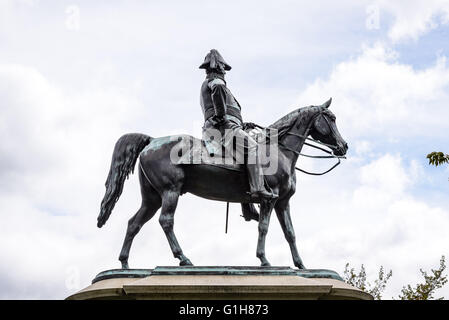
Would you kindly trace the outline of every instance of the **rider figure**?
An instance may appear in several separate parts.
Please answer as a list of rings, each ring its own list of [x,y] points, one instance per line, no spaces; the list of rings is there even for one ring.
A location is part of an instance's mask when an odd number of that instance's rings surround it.
[[[225,148],[229,147],[225,141],[236,142],[235,150],[242,155],[246,165],[249,182],[251,199],[259,199],[263,198],[268,200],[276,198],[277,196],[265,188],[263,173],[258,154],[258,144],[249,134],[244,131],[244,127],[254,127],[253,123],[243,123],[240,105],[226,85],[225,77],[225,71],[231,70],[231,66],[226,63],[223,58],[217,50],[213,49],[206,55],[204,62],[199,68],[206,70],[206,78],[201,87],[201,92],[200,101],[205,120],[203,128],[203,137],[209,128],[218,130],[222,133],[226,131],[226,135],[230,134],[237,139],[224,139]],[[247,161],[248,155],[251,155],[255,161]]]

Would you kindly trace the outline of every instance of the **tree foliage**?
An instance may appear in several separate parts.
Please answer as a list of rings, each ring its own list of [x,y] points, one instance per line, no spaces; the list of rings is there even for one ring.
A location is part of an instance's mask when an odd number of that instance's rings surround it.
[[[445,163],[449,163],[449,155],[442,152],[432,152],[427,155],[427,159],[429,159],[429,164],[432,165],[438,166],[441,165]]]
[[[443,275],[444,270],[446,269],[445,260],[445,256],[442,256],[440,260],[440,264],[439,268],[435,270],[433,268],[429,274],[421,269],[419,270],[424,278],[424,282],[416,285],[415,287],[408,285],[402,289],[399,299],[404,300],[429,300],[434,299],[434,294],[436,290],[443,287],[447,282],[447,275]],[[437,299],[440,300],[445,299],[442,297]]]
[[[362,290],[371,294],[376,300],[380,300],[383,292],[385,288],[388,281],[392,275],[392,271],[385,273],[383,266],[381,266],[377,278],[374,282],[374,285],[368,282],[366,277],[366,273],[363,263],[361,266],[360,271],[356,272],[354,268],[349,268],[349,263],[347,263],[345,267],[344,274],[344,281]]]
[[[413,287],[409,285],[403,287],[398,298],[402,300],[429,300],[434,299],[435,290],[442,288],[448,281],[447,276],[443,274],[446,268],[445,260],[445,256],[443,255],[440,260],[439,268],[435,270],[432,268],[430,274],[420,269],[420,271],[424,279],[424,283],[420,283]],[[380,268],[377,279],[371,285],[367,280],[366,271],[363,263],[361,266],[360,271],[356,271],[354,268],[350,268],[349,263],[347,263],[344,272],[344,281],[372,295],[375,300],[380,300],[388,282],[392,275],[392,270],[386,273],[382,265]],[[437,299],[444,299],[442,296]]]

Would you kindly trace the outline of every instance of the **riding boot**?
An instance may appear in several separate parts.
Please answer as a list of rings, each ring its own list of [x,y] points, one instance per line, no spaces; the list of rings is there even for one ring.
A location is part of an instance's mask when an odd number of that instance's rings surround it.
[[[257,199],[264,198],[270,200],[274,199],[279,196],[269,191],[265,188],[264,181],[264,177],[257,153],[255,159],[255,164],[246,164],[250,189],[250,194],[252,198],[259,198]]]

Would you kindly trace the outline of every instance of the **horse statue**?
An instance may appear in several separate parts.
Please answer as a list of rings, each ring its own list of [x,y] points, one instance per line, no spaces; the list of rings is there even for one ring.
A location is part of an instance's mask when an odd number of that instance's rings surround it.
[[[200,140],[188,135],[155,138],[142,134],[124,134],[116,143],[108,176],[105,184],[106,190],[96,224],[100,229],[107,221],[122,192],[125,179],[133,172],[137,159],[140,160],[139,177],[142,199],[141,207],[129,221],[122,249],[119,258],[123,269],[129,268],[128,259],[132,241],[143,225],[153,217],[161,207],[159,222],[165,233],[174,257],[180,260],[180,266],[193,265],[183,252],[173,231],[174,217],[180,195],[189,192],[203,198],[229,202],[242,203],[243,210],[255,210],[252,199],[248,195],[248,180],[244,170],[229,170],[224,167],[202,164],[181,164],[173,163],[170,158],[171,149],[179,142],[185,140]],[[296,247],[295,234],[290,215],[289,201],[295,192],[296,184],[295,166],[306,138],[310,136],[330,148],[335,156],[345,156],[348,146],[338,131],[335,116],[329,109],[331,99],[322,105],[303,107],[289,113],[268,127],[278,131],[277,169],[275,173],[265,176],[266,183],[279,197],[273,201],[260,200],[260,212],[258,222],[258,240],[256,256],[261,260],[261,266],[271,266],[265,255],[265,239],[268,231],[271,213],[274,208],[286,239],[289,244],[294,264],[298,269],[306,269]]]

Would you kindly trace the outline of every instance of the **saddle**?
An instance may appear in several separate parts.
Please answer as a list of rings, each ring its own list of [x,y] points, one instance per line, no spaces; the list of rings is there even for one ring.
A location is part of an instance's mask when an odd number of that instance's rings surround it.
[[[188,145],[183,146],[183,153],[176,162],[176,164],[188,165],[197,164],[195,165],[202,164],[215,166],[230,170],[244,172],[246,166],[235,158],[235,153],[225,149],[223,145],[219,141],[211,140],[201,140],[192,138]],[[266,144],[268,139],[268,133],[264,130],[257,128],[254,129],[246,130],[251,137],[260,144]]]

